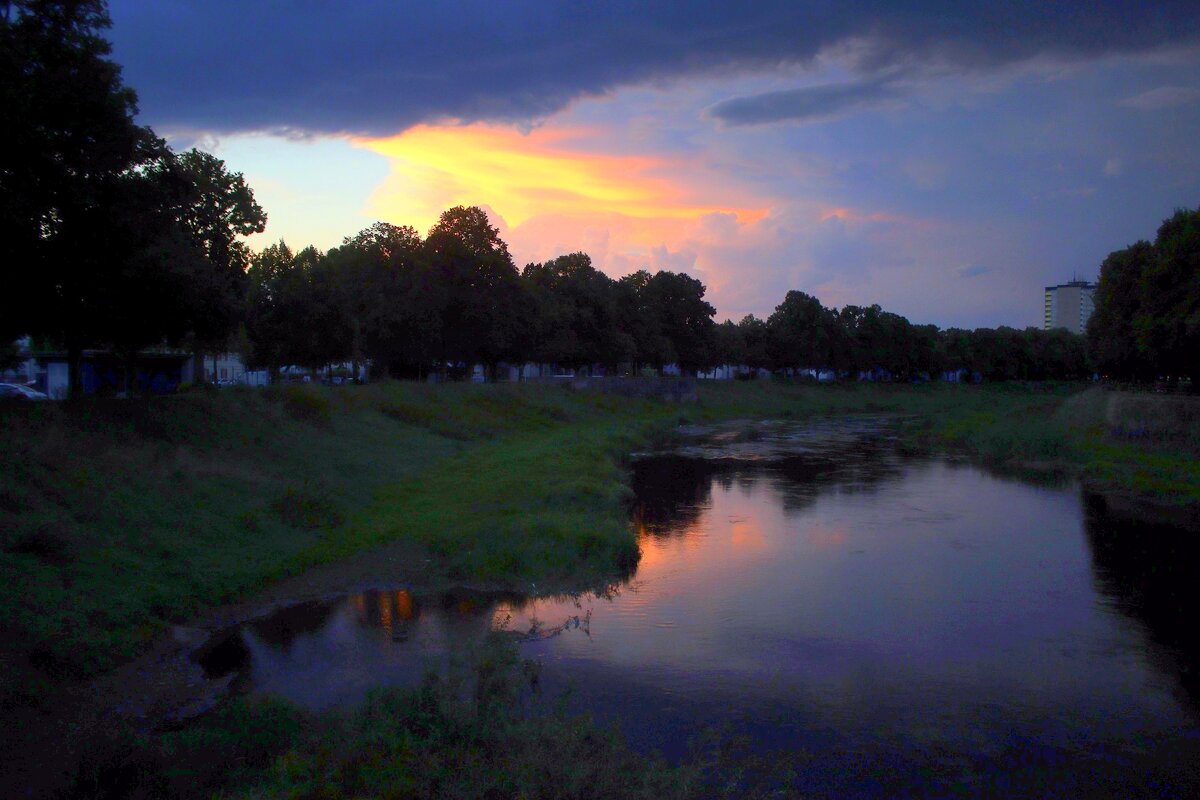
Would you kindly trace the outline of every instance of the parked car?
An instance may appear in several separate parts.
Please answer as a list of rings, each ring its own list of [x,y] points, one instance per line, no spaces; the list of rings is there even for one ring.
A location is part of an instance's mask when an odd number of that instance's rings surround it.
[[[7,383],[0,383],[0,399],[5,399],[23,401],[40,401],[49,399],[48,395],[25,386],[17,384]]]

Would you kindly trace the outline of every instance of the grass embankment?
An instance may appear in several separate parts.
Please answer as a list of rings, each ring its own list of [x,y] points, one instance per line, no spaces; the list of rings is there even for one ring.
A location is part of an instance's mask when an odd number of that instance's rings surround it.
[[[1200,504],[1200,397],[1109,390],[1075,384],[1029,384],[888,386],[859,384],[811,387],[776,385],[758,392],[733,383],[703,385],[700,396],[709,414],[778,417],[863,413],[897,415],[904,444],[914,450],[962,453],[985,465],[1028,478],[1078,478],[1090,489],[1107,494],[1118,494],[1154,505],[1197,508]]]
[[[1050,476],[1080,479],[1086,488],[1116,498],[1164,508],[1187,509],[1194,513],[1200,508],[1200,398],[1114,391],[1093,388],[1082,391],[1063,386],[1042,397],[1029,389],[997,387],[979,395],[979,400],[936,416],[917,419],[908,425],[911,438],[920,445],[934,450],[957,449],[982,462],[1027,477]]]

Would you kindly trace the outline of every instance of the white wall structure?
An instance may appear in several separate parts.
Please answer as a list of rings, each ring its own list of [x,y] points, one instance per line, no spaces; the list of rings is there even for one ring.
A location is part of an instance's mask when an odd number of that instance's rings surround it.
[[[1094,310],[1093,295],[1097,285],[1084,281],[1072,281],[1063,285],[1045,287],[1043,330],[1064,328],[1073,333],[1082,334],[1086,331],[1087,322]]]

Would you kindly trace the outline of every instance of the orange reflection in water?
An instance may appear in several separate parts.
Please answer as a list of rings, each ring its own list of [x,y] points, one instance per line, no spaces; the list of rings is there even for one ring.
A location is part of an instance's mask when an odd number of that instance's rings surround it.
[[[353,595],[350,599],[358,621],[363,624],[375,624],[390,631],[396,624],[415,619],[420,611],[415,599],[410,590],[394,590],[392,591],[369,591]]]
[[[767,549],[768,545],[767,539],[761,523],[756,520],[739,520],[730,525],[730,542],[733,550],[738,551],[759,552]]]
[[[392,593],[392,598],[395,608],[395,614],[397,619],[402,620],[411,620],[415,615],[415,605],[412,594],[407,590],[399,590]]]
[[[847,529],[843,526],[838,526],[811,522],[804,530],[804,539],[808,546],[820,551],[833,551],[844,549],[849,539]]]

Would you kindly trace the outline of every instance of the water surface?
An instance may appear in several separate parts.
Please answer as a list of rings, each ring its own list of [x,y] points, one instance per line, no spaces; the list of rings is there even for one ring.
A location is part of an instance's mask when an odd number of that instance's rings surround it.
[[[768,424],[702,433],[676,451],[636,461],[634,518],[643,554],[635,575],[597,597],[492,596],[463,591],[427,598],[397,587],[299,606],[248,624],[228,638],[213,670],[237,668],[247,691],[277,694],[317,709],[357,702],[373,687],[413,685],[428,669],[498,628],[521,633],[523,656],[540,659],[545,692],[570,690],[569,705],[618,724],[636,745],[682,759],[706,729],[745,738],[751,750],[793,767],[807,796],[1200,796],[1199,647],[1192,626],[1199,577],[1194,532],[1114,519],[1075,489],[1042,488],[996,477],[966,464],[901,457],[879,423],[867,420],[810,426]]]

